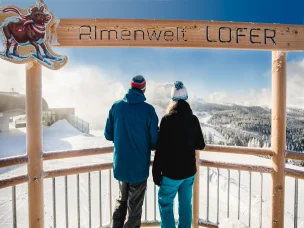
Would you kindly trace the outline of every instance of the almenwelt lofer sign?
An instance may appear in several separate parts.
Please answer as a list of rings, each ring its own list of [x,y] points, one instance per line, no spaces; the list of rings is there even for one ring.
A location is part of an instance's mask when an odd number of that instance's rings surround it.
[[[95,47],[107,47],[176,47],[201,48],[243,49],[300,51],[304,51],[304,26],[296,25],[264,24],[225,22],[201,21],[161,20],[99,19],[62,19],[57,29],[58,41],[60,45],[65,47],[78,46],[86,47],[90,46]]]
[[[172,47],[197,48],[241,49],[256,50],[304,51],[304,27],[299,25],[262,24],[227,22],[199,21],[168,20],[114,19],[55,19],[54,15],[50,13],[47,7],[42,0],[37,0],[37,4],[25,9],[21,9],[15,6],[8,6],[0,7],[0,33],[4,46],[4,50],[0,51],[0,58],[15,63],[24,63],[32,61],[37,61],[48,68],[56,70],[64,66],[67,62],[67,57],[58,55],[52,51],[51,47],[159,47],[168,48]]]

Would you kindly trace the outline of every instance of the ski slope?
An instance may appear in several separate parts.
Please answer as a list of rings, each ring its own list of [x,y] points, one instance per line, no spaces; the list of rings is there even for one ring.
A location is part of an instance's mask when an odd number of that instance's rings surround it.
[[[228,170],[219,169],[219,216],[220,228],[239,227],[248,227],[249,211],[249,172],[241,172],[240,193],[240,218],[238,222],[238,171],[230,171],[230,218],[227,219]],[[111,146],[112,144],[104,139],[102,132],[94,131],[99,136],[84,135],[64,120],[60,120],[50,127],[43,127],[43,151],[79,149]],[[200,218],[206,220],[207,216],[207,180],[209,184],[209,221],[217,222],[217,192],[218,174],[217,169],[210,169],[207,179],[207,167],[201,167],[200,174]],[[0,134],[0,157],[9,156],[25,154],[25,129],[12,129],[7,133]],[[117,183],[111,176],[112,191],[110,195],[109,182],[109,170],[101,171],[102,219],[103,224],[109,224],[110,210],[110,198],[113,211],[115,199],[118,195]],[[44,161],[44,170],[52,169],[94,164],[112,161],[112,154],[107,155],[95,156],[49,161]],[[253,165],[263,165],[270,166],[272,161],[254,156],[237,155],[201,152],[201,159]],[[89,226],[89,206],[88,201],[89,197],[88,174],[79,174],[80,210],[80,223],[83,228]],[[0,189],[0,227],[7,228],[13,227],[12,218],[12,188]],[[251,220],[251,227],[259,227],[260,213],[260,189],[261,177],[259,173],[252,173]],[[28,227],[27,183],[16,186],[18,227]],[[77,227],[77,175],[68,176],[68,183],[69,227]],[[65,190],[64,177],[57,177],[56,182],[56,191],[57,227],[65,227]],[[99,173],[94,171],[91,175],[91,189],[92,227],[99,227]],[[269,227],[270,218],[271,180],[270,174],[263,174],[262,227]],[[45,227],[52,228],[54,222],[52,196],[52,179],[44,179]],[[293,227],[294,183],[294,178],[286,178],[285,227]],[[158,208],[154,201],[154,185],[150,175],[148,182],[147,219],[154,220],[154,207],[157,211],[157,219],[159,219]],[[298,227],[304,227],[304,205],[300,203],[304,200],[304,182],[299,180],[299,200]],[[0,178],[24,174],[27,166],[23,165],[5,169],[0,169]],[[291,165],[286,167],[303,170],[303,168]],[[175,213],[177,216],[177,205],[175,205]],[[145,209],[142,217],[145,219]]]

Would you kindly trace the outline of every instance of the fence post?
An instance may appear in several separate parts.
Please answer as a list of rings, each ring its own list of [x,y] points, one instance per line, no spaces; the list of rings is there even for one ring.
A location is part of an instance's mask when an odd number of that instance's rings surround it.
[[[197,171],[194,183],[193,190],[193,216],[192,227],[194,228],[198,228],[199,216],[199,188],[200,170],[200,164],[199,166],[200,158],[200,151],[196,151],[196,159]]]
[[[272,185],[271,218],[271,228],[284,228],[284,208],[285,186],[285,156],[286,134],[286,57],[287,53],[278,51],[273,51],[272,54],[272,119],[271,124],[272,128],[271,135],[271,145],[274,152],[274,155],[272,159],[272,164],[274,171],[272,174]]]
[[[34,228],[44,228],[44,207],[43,184],[42,171],[43,173],[42,150],[42,84],[41,73],[42,69],[41,65],[35,62],[30,63],[26,64],[26,121],[27,125],[26,130],[27,131],[26,138],[26,149],[28,157],[28,162],[27,166],[29,179],[28,182],[28,200],[29,222],[29,227]]]

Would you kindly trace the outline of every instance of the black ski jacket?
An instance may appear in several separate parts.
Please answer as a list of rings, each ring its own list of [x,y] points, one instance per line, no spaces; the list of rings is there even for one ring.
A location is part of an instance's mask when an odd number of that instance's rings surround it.
[[[164,116],[161,120],[159,131],[159,136],[156,148],[154,160],[152,169],[153,179],[155,183],[159,186],[163,175],[171,179],[178,180],[184,179],[192,176],[196,174],[196,163],[195,150],[204,150],[205,144],[202,132],[198,118],[193,114],[189,104],[183,100],[179,100],[169,113]]]

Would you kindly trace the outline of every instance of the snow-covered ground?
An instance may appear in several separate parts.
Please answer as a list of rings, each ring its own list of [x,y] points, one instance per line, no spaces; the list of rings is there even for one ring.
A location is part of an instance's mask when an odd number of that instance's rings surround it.
[[[207,124],[209,120],[209,119],[213,116],[206,112],[194,112],[194,113],[198,118],[201,123],[203,123]]]
[[[215,143],[223,142],[225,143],[227,141],[223,135],[219,132],[213,128],[208,123],[208,122],[212,116],[212,115],[206,112],[194,112],[194,113],[198,118],[201,123],[205,124],[204,128],[203,126],[202,129],[203,133],[207,135],[207,138],[210,133],[211,133],[212,136]]]
[[[249,210],[249,172],[241,172],[240,205],[240,221],[238,221],[238,171],[230,171],[230,202],[229,207],[230,217],[227,221],[228,170],[219,169],[219,220],[221,228],[244,227],[248,226]],[[46,151],[91,148],[108,146],[113,144],[104,139],[102,131],[90,131],[94,136],[83,134],[70,125],[63,119],[50,127],[43,127],[43,150]],[[207,180],[209,184],[209,221],[217,222],[217,169],[210,169],[207,179],[207,167],[201,167],[200,172],[200,218],[206,220],[207,216]],[[12,128],[10,132],[0,134],[0,157],[25,154],[25,129],[16,129]],[[109,182],[109,171],[101,171],[102,186],[102,218],[103,224],[108,224],[110,215],[110,197],[112,202],[112,210],[114,207],[115,199],[118,195],[117,183],[111,176],[112,190],[110,195]],[[201,152],[201,159],[257,165],[271,166],[272,161],[254,156],[236,155]],[[44,170],[82,165],[86,165],[112,161],[112,154],[107,155],[48,161],[44,162]],[[260,192],[261,174],[252,172],[251,205],[251,227],[259,227],[260,213]],[[13,227],[12,220],[12,188],[0,189],[0,227],[7,228]],[[88,189],[88,174],[79,174],[80,189],[80,219],[81,227],[88,227],[89,222]],[[28,227],[27,218],[28,214],[27,193],[27,184],[23,184],[16,187],[17,205],[17,215],[18,227]],[[77,175],[68,176],[69,227],[77,227]],[[57,227],[65,227],[65,192],[64,177],[57,177],[56,182],[56,193]],[[91,177],[92,227],[99,227],[99,172],[92,172]],[[262,223],[263,227],[269,227],[270,221],[271,179],[270,174],[263,174],[263,186]],[[294,179],[286,177],[285,228],[293,227],[294,195]],[[44,179],[45,207],[45,227],[53,227],[52,179]],[[157,220],[159,216],[157,205],[154,200],[154,185],[150,175],[148,183],[147,219],[154,220],[154,208],[156,205]],[[304,182],[299,180],[299,198],[298,227],[304,227],[304,203]],[[0,169],[0,179],[26,173],[26,166],[22,165],[8,169]],[[296,166],[286,165],[293,168],[304,169]],[[145,209],[142,217],[145,219]],[[177,214],[177,206],[174,213]]]

